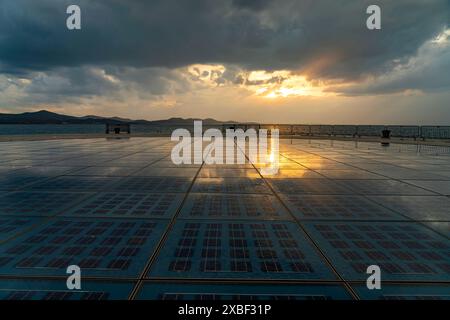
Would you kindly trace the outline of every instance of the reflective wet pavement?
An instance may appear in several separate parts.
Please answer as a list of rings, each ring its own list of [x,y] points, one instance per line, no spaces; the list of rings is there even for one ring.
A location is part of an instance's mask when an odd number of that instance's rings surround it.
[[[357,299],[450,299],[450,150],[441,147],[402,145],[383,147],[379,144],[321,140],[280,140],[280,169],[277,175],[261,174],[262,164],[217,165],[195,164],[176,166],[169,157],[174,143],[167,138],[132,138],[128,139],[95,139],[0,142],[0,299]],[[66,289],[66,267],[77,264],[82,270],[82,290],[74,292]],[[382,290],[368,290],[365,285],[368,265],[380,265]]]

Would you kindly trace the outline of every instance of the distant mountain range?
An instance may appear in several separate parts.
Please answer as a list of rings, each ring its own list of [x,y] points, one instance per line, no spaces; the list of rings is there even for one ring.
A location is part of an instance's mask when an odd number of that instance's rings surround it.
[[[45,110],[34,112],[29,112],[18,114],[12,114],[0,113],[0,124],[94,124],[117,123],[122,123],[156,125],[192,124],[194,120],[202,120],[204,124],[214,125],[226,123],[237,123],[233,121],[228,121],[224,122],[209,118],[205,119],[181,118],[172,118],[164,120],[149,121],[147,120],[137,120],[115,117],[103,117],[94,115],[90,115],[81,117],[70,116],[51,112]]]

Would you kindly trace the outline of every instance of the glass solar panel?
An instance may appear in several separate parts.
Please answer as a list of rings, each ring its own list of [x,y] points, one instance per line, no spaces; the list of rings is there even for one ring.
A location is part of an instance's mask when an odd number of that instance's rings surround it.
[[[235,284],[231,285],[223,284],[183,284],[154,283],[146,282],[138,292],[137,299],[146,300],[245,300],[266,301],[283,300],[335,300],[352,299],[343,287],[338,285],[283,285],[279,284],[275,285],[243,285]]]
[[[71,172],[71,175],[84,176],[120,176],[118,177],[124,176],[128,176],[140,169],[133,167],[108,166],[94,166],[92,167],[91,167],[80,169],[75,172]]]
[[[21,217],[0,217],[0,241],[4,241],[9,238],[19,233],[24,231],[32,226],[42,220],[37,218]]]
[[[25,216],[51,216],[63,212],[63,210],[89,196],[91,194],[83,193],[49,192],[13,192],[0,196],[0,215]]]
[[[270,182],[273,187],[275,191],[284,194],[348,194],[351,192],[344,187],[332,181],[325,179],[271,179]]]
[[[90,281],[83,281],[82,286],[80,290],[68,290],[66,284],[66,278],[58,280],[16,279],[0,279],[0,300],[115,300],[119,299],[126,300],[133,287],[133,283],[127,282],[116,282]]]
[[[447,237],[450,233],[450,222],[446,221],[436,221],[434,222],[429,222],[423,223],[427,226],[443,235]]]
[[[25,176],[32,176],[49,177],[72,173],[73,172],[75,172],[80,169],[79,167],[55,166],[51,166],[53,165],[49,164],[45,166],[37,166],[29,167],[15,171],[15,174],[19,174]]]
[[[326,169],[321,169],[315,171],[328,178],[335,179],[387,179],[387,178],[370,172],[353,168],[353,169],[342,170]]]
[[[135,276],[139,274],[152,253],[154,248],[167,224],[165,221],[139,220],[128,221],[103,219],[98,221],[90,219],[64,218],[58,218],[43,225],[2,245],[0,251],[0,274],[7,275],[43,275],[64,276],[66,268],[70,265],[78,265],[86,276],[110,277],[127,276]]]
[[[171,218],[176,212],[183,198],[183,194],[157,193],[126,193],[111,192],[107,193],[99,193],[83,202],[74,208],[64,213],[64,215],[69,215],[91,217],[105,217],[140,218]]]
[[[13,171],[14,172],[2,173],[0,176],[0,190],[10,191],[22,189],[23,188],[45,180],[46,178],[45,176],[25,175],[20,174]]]
[[[113,185],[119,182],[123,178],[119,177],[90,176],[62,176],[55,178],[49,179],[39,183],[32,185],[29,189],[39,191],[43,190],[54,191],[102,191],[111,189]]]
[[[260,173],[267,179],[292,179],[296,178],[300,179],[325,179],[325,177],[316,172],[312,170],[306,169],[293,169],[289,168],[289,169],[280,168],[277,173],[273,174],[271,171],[270,174],[266,174],[263,172]]]
[[[405,220],[406,218],[363,197],[359,196],[325,195],[295,195],[288,194],[280,196],[292,212],[300,219],[339,220],[343,219],[348,220]]]
[[[429,180],[405,180],[405,182],[407,182],[435,193],[441,195],[443,195],[450,196],[450,182],[449,178],[443,178],[446,180],[435,180],[437,181]]]
[[[192,160],[191,164],[175,164],[171,161],[170,157],[169,159],[166,159],[160,160],[152,164],[151,167],[158,168],[158,167],[169,168],[198,168],[202,165],[198,164],[195,164]],[[169,155],[170,154],[170,150],[167,150],[167,154]]]
[[[430,285],[418,284],[414,285],[402,284],[397,285],[382,285],[381,290],[369,290],[364,286],[353,286],[353,287],[362,299],[373,300],[450,300],[450,285],[446,284],[438,284]]]
[[[262,221],[242,222],[236,221],[228,222],[217,220],[209,222],[191,220],[193,221],[178,221],[170,232],[169,237],[150,272],[149,277],[204,278],[232,278],[265,279],[269,278],[280,279],[286,278],[293,279],[333,279],[334,277],[324,262],[306,239],[304,233],[292,222],[272,222]]]
[[[191,193],[187,199],[181,211],[180,218],[185,219],[222,219],[226,218],[233,219],[260,219],[269,220],[274,219],[291,220],[290,216],[280,203],[276,197],[268,195],[243,195],[221,194],[197,194]]]
[[[412,219],[419,220],[426,220],[431,221],[435,220],[446,221],[450,221],[450,198],[442,196],[373,196],[371,199],[395,211],[407,216]]]
[[[215,178],[232,177],[236,177],[234,178],[240,177],[259,178],[260,176],[258,172],[254,168],[244,169],[235,169],[229,168],[225,166],[223,168],[204,166],[201,170],[199,174],[199,178]]]
[[[383,195],[432,195],[433,193],[424,189],[403,182],[392,180],[339,180],[339,184],[340,183],[349,189],[353,192],[357,194],[370,195],[376,195],[374,194]]]
[[[133,173],[133,176],[156,176],[177,177],[186,177],[193,178],[196,174],[198,172],[198,168],[172,168],[154,167],[150,166],[145,168],[144,168],[137,171],[137,172]]]
[[[265,183],[262,178],[246,178],[242,177],[238,178],[197,178],[193,186],[192,192],[203,193],[251,193],[255,194],[266,193],[271,193],[270,190]]]
[[[349,222],[344,224],[336,222],[305,222],[306,228],[313,238],[324,251],[338,271],[348,280],[367,280],[366,270],[369,265],[379,265],[382,272],[382,279],[389,280],[410,280],[448,281],[450,277],[450,241],[442,236],[417,223],[407,222],[403,223],[389,222]]]
[[[179,192],[183,193],[187,191],[189,187],[192,182],[192,178],[186,177],[135,177],[131,177],[125,178],[115,185],[113,189],[117,191],[150,192]]]

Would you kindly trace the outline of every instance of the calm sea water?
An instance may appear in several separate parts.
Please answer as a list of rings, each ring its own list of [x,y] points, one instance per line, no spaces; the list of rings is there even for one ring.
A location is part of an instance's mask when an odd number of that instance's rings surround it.
[[[103,125],[34,125],[6,124],[2,124],[0,127],[0,135],[23,135],[46,134],[69,134],[92,133],[100,133],[104,132],[105,128]]]
[[[60,125],[56,124],[42,125],[36,124],[38,125],[29,124],[31,125],[11,124],[0,124],[0,135],[27,135],[50,134],[100,134],[105,132],[105,125],[99,124],[66,124]],[[154,126],[140,125],[132,125],[132,132],[137,133],[165,132],[166,128],[162,128]]]
[[[105,125],[101,124],[64,124],[60,125],[56,124],[43,125],[37,124],[21,125],[23,124],[0,124],[0,135],[23,135],[56,134],[100,134],[105,132]],[[192,130],[194,126],[178,125],[159,126],[155,125],[131,125],[131,133],[162,133],[171,134],[176,128],[186,128]],[[215,126],[202,125],[204,130],[210,128],[218,128]]]

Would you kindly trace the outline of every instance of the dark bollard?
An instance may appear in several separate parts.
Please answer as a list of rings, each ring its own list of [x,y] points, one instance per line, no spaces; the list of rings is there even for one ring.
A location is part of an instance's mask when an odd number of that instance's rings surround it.
[[[389,142],[390,136],[391,131],[387,129],[383,129],[385,130],[382,130],[382,134],[381,139],[382,137],[381,145],[384,146],[389,146]]]
[[[110,134],[108,133],[112,132],[117,135],[118,135],[125,132],[128,134],[131,134],[131,128],[130,124],[126,123],[122,123],[114,124],[106,123],[105,132],[105,134]]]

